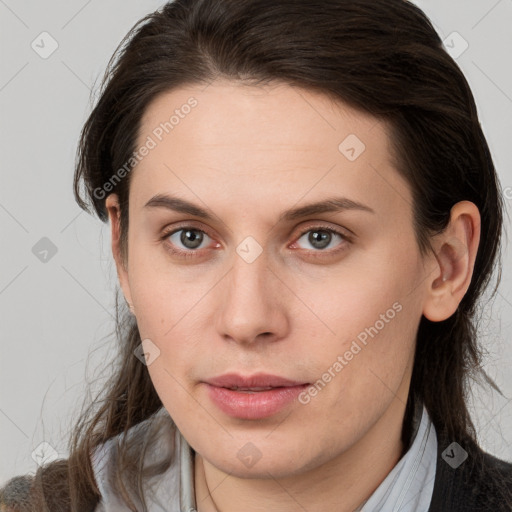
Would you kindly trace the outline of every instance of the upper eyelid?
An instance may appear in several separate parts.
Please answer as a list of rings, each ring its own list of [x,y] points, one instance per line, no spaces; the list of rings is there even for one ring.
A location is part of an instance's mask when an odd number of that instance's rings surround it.
[[[356,236],[352,231],[347,228],[341,227],[330,227],[321,223],[317,224],[313,224],[305,226],[300,229],[300,236],[310,231],[315,229],[320,230],[330,231],[348,237],[352,235]]]
[[[197,231],[203,232],[213,239],[214,237],[210,234],[208,230],[195,226],[192,222],[188,221],[188,222],[181,225],[175,226],[170,226],[162,228],[162,233],[161,237],[164,238],[168,237],[173,234],[180,231],[185,229],[190,228]]]
[[[312,223],[300,228],[299,229],[301,235],[310,230],[315,229],[324,229],[328,231],[345,231],[355,236],[355,234],[349,229],[345,227],[333,227],[323,224],[322,221],[308,221]],[[195,230],[201,231],[206,233],[211,237],[209,230],[202,227],[197,227],[194,223],[198,221],[184,221],[184,223],[176,226],[169,226],[165,227],[161,230],[163,234],[169,235],[173,233],[182,229],[191,228]]]

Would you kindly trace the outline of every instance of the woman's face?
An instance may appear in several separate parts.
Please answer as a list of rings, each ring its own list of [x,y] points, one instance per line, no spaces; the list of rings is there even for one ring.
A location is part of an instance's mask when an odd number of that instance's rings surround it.
[[[162,94],[149,105],[142,120],[137,147],[141,159],[132,172],[129,205],[128,261],[119,274],[125,295],[132,302],[148,360],[149,373],[160,399],[191,446],[216,468],[235,475],[294,475],[328,462],[348,451],[378,428],[393,431],[402,423],[413,361],[415,338],[425,299],[429,269],[420,256],[413,229],[411,190],[393,167],[384,123],[316,93],[284,85],[257,87],[217,81],[207,87],[191,86]],[[236,374],[243,380],[215,381],[226,374]],[[243,381],[264,374],[276,378]],[[309,206],[330,201],[329,206]],[[226,389],[237,384],[242,390]]]

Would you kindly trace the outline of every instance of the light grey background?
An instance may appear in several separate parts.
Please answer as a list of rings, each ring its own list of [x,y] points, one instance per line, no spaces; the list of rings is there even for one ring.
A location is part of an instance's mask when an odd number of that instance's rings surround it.
[[[116,349],[113,337],[113,306],[117,279],[110,252],[108,226],[80,211],[71,193],[76,145],[81,127],[90,109],[90,90],[102,75],[108,60],[123,36],[139,18],[164,4],[157,0],[47,1],[0,0],[1,64],[0,68],[1,150],[0,223],[1,227],[0,278],[1,346],[0,379],[0,484],[15,474],[35,472],[37,465],[31,453],[46,441],[45,457],[53,451],[66,457],[68,434],[87,391],[87,382],[97,380],[98,389]],[[459,51],[470,45],[457,59],[473,90],[482,122],[507,199],[507,210],[512,202],[512,153],[512,76],[511,65],[512,37],[512,0],[417,0],[417,4],[428,14],[441,36]],[[512,348],[511,335],[512,293],[510,244],[505,240],[503,279],[496,300],[485,309],[481,335],[488,352],[485,367],[505,396],[476,387],[473,411],[484,448],[502,458],[512,461]],[[31,251],[43,236],[51,240],[58,252],[48,254],[44,263]],[[51,50],[52,38],[59,46],[47,59],[39,55]]]

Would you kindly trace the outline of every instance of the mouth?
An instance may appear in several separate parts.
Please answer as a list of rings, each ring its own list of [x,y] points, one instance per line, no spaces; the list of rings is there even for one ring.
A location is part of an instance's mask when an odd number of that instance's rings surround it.
[[[244,376],[236,374],[226,374],[221,376],[209,379],[203,382],[207,389],[208,395],[212,402],[224,413],[235,418],[251,420],[266,418],[275,415],[293,402],[303,390],[311,384],[303,381],[297,381],[269,374],[258,374],[251,376]]]
[[[275,388],[284,387],[289,387],[307,384],[307,382],[288,379],[280,376],[262,373],[251,375],[253,376],[244,376],[233,373],[230,373],[209,379],[205,382],[214,386],[237,390],[245,390],[262,391]]]
[[[253,393],[275,389],[280,388],[281,387],[261,387],[257,388],[257,387],[250,388],[246,388],[234,386],[232,387],[228,387],[224,389],[229,389],[233,391],[236,391],[248,393]]]

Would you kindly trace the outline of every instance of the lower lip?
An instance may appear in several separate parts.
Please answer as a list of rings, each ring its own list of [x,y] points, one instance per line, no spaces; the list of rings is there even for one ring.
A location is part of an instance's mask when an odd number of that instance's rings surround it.
[[[282,410],[287,405],[296,399],[301,392],[309,386],[309,384],[285,387],[280,387],[265,391],[260,391],[251,393],[239,391],[235,391],[227,388],[219,387],[205,383],[211,400],[226,414],[241,419],[259,419],[271,416]]]

